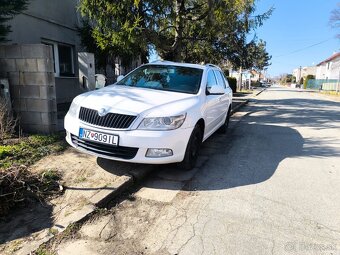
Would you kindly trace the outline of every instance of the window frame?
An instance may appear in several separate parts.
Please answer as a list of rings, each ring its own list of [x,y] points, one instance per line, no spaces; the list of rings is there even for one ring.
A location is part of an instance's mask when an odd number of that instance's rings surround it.
[[[43,39],[42,42],[42,44],[48,45],[52,47],[53,59],[54,69],[54,73],[56,77],[60,77],[65,78],[70,77],[68,78],[73,78],[76,76],[75,73],[75,59],[74,55],[75,51],[74,49],[74,45],[48,40]],[[58,46],[65,46],[70,47],[71,51],[71,67],[72,71],[71,75],[61,75],[60,72],[59,52]]]
[[[206,90],[209,88],[211,88],[211,86],[208,86],[209,75],[210,71],[213,75],[215,79],[216,85],[218,85],[218,83],[217,78],[213,69],[209,69],[207,72],[206,88]]]

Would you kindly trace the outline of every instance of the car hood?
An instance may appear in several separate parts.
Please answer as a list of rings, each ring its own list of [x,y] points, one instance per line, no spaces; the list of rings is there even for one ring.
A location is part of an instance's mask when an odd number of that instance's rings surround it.
[[[154,108],[158,108],[161,106],[178,101],[183,101],[183,99],[188,99],[197,97],[197,95],[174,92],[140,88],[112,85],[99,90],[84,94],[83,98],[79,102],[80,106],[81,106],[97,110],[104,108],[107,112],[111,112],[123,114],[136,115],[143,113],[147,114]]]

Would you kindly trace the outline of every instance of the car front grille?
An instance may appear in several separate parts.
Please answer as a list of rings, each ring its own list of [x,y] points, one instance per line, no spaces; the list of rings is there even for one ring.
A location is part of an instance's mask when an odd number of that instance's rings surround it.
[[[85,122],[98,126],[117,129],[125,129],[129,128],[132,123],[136,118],[136,116],[128,115],[113,113],[108,113],[104,116],[99,116],[97,111],[89,108],[81,107],[79,114],[79,119]]]
[[[71,134],[71,137],[72,143],[79,147],[88,151],[91,152],[107,156],[120,158],[125,159],[131,159],[135,157],[138,151],[138,148],[130,147],[116,146],[108,145],[91,141],[89,141],[81,139],[77,136]]]

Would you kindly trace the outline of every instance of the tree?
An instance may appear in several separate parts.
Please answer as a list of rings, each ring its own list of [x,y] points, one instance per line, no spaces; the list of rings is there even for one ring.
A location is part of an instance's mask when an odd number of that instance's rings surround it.
[[[10,20],[16,15],[27,8],[27,6],[28,0],[1,0],[0,3],[0,42],[4,42],[8,40],[6,40],[6,36],[11,32],[10,27],[10,25],[6,24],[9,20]]]
[[[292,83],[296,83],[296,77],[294,76],[292,76],[291,81]]]
[[[296,78],[291,74],[283,74],[282,76],[281,74],[280,81],[282,84],[285,84],[294,82],[294,78]]]
[[[266,42],[262,40],[260,40],[256,47],[254,59],[254,68],[259,71],[262,71],[263,69],[271,64],[269,61],[270,61],[272,57],[270,56],[266,50]]]
[[[119,0],[80,0],[80,9],[82,14],[92,27],[91,34],[95,42],[101,50],[109,50],[113,55],[128,59],[138,56],[146,56],[150,47],[154,47],[163,59],[177,61],[218,63],[227,59],[236,66],[241,65],[246,51],[246,38],[248,33],[260,26],[271,15],[272,9],[262,15],[253,15],[255,8],[255,0]]]
[[[339,29],[340,27],[340,3],[338,3],[336,8],[331,12],[330,21],[331,26],[336,29]],[[337,37],[340,38],[340,34],[337,34]]]

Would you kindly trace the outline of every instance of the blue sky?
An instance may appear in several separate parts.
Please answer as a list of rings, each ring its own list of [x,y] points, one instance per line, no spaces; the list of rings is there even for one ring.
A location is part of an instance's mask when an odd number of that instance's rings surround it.
[[[273,6],[275,9],[271,17],[265,22],[263,26],[257,29],[256,33],[258,38],[267,41],[267,50],[272,57],[272,65],[268,68],[268,72],[272,77],[283,73],[291,73],[293,69],[302,66],[315,65],[332,55],[334,52],[338,52],[340,48],[340,39],[335,38],[338,31],[329,25],[329,20],[331,15],[331,11],[337,7],[338,0],[257,0],[257,9],[256,13],[261,13]]]

